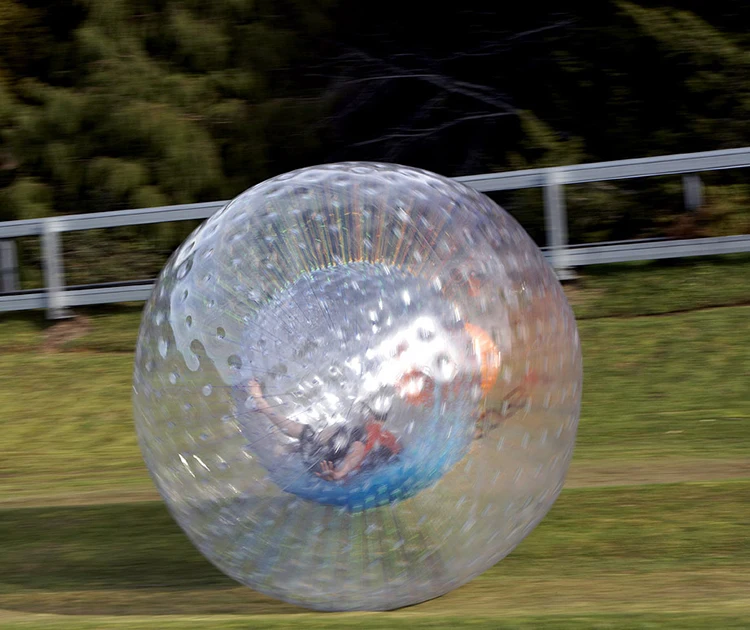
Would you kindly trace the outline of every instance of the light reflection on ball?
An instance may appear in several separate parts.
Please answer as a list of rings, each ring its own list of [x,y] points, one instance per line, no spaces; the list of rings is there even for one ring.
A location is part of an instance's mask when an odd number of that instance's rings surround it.
[[[575,320],[559,284],[539,250],[515,220],[486,197],[458,183],[421,170],[381,164],[349,163],[307,168],[277,177],[246,191],[195,231],[169,261],[145,308],[137,347],[133,397],[138,435],[149,471],[176,520],[205,556],[234,579],[263,592],[294,603],[322,610],[391,609],[436,597],[472,579],[509,553],[540,522],[560,492],[575,442],[581,395],[581,356]]]

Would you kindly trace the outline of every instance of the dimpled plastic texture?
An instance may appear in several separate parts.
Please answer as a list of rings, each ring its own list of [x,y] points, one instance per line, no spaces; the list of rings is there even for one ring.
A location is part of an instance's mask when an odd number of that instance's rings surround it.
[[[511,552],[544,516],[560,493],[574,446],[580,407],[582,364],[576,324],[561,287],[542,254],[518,223],[487,197],[454,181],[414,168],[370,163],[348,163],[306,168],[268,180],[240,195],[196,230],[176,252],[163,271],[146,306],[137,345],[133,397],[137,432],[148,468],[171,513],[201,552],[231,578],[272,596],[317,610],[389,610],[439,596],[474,578]],[[399,444],[383,450],[386,439],[345,432],[337,448],[348,454],[359,443],[377,446],[343,479],[329,479],[298,432],[282,432],[275,416],[316,436],[332,435],[330,430],[377,425]]]

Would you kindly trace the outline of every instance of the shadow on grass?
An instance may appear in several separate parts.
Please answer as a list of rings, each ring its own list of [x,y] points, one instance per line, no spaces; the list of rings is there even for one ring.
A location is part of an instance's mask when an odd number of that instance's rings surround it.
[[[200,555],[160,502],[143,504],[11,509],[0,511],[0,608],[39,613],[72,614],[135,614],[298,613],[304,610],[262,595],[240,585],[224,575]]]
[[[561,602],[578,601],[571,591],[590,584],[604,603],[622,603],[621,589],[637,590],[641,578],[659,585],[652,597],[673,597],[676,589],[692,588],[685,598],[719,597],[722,592],[730,599],[743,590],[731,576],[746,576],[750,560],[750,540],[746,535],[750,501],[750,481],[723,482],[657,485],[565,491],[545,519],[511,555],[470,584],[440,600],[443,604],[425,604],[432,610],[470,610],[484,605],[496,612],[497,596],[512,597],[521,608],[548,601],[550,592]],[[309,612],[270,598],[236,584],[208,563],[193,547],[160,502],[50,508],[21,508],[0,510],[0,609],[37,613],[107,615],[295,614]]]

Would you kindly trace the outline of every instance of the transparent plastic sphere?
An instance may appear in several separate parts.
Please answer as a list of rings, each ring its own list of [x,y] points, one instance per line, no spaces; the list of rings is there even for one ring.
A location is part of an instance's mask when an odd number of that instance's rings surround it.
[[[306,168],[277,177],[246,191],[197,229],[167,263],[145,308],[137,346],[133,397],[137,432],[148,469],[174,517],[199,550],[220,569],[239,582],[286,601],[321,610],[384,610],[417,603],[443,594],[474,578],[511,552],[547,513],[561,490],[574,446],[580,407],[582,364],[576,322],[560,285],[539,249],[513,218],[485,196],[457,182],[418,169],[373,163],[345,163]]]

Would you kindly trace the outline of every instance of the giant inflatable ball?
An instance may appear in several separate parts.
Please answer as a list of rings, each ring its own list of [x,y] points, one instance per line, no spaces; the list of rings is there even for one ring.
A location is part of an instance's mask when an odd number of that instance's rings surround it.
[[[223,572],[247,586],[280,599],[318,610],[384,610],[417,603],[446,593],[487,570],[514,549],[548,512],[561,490],[574,447],[581,397],[582,363],[576,322],[558,281],[538,247],[516,221],[489,198],[459,183],[416,168],[372,163],[344,163],[302,169],[268,180],[246,191],[199,227],[171,257],[145,306],[136,352],[133,399],[137,432],[147,466],[172,515],[198,549]]]

